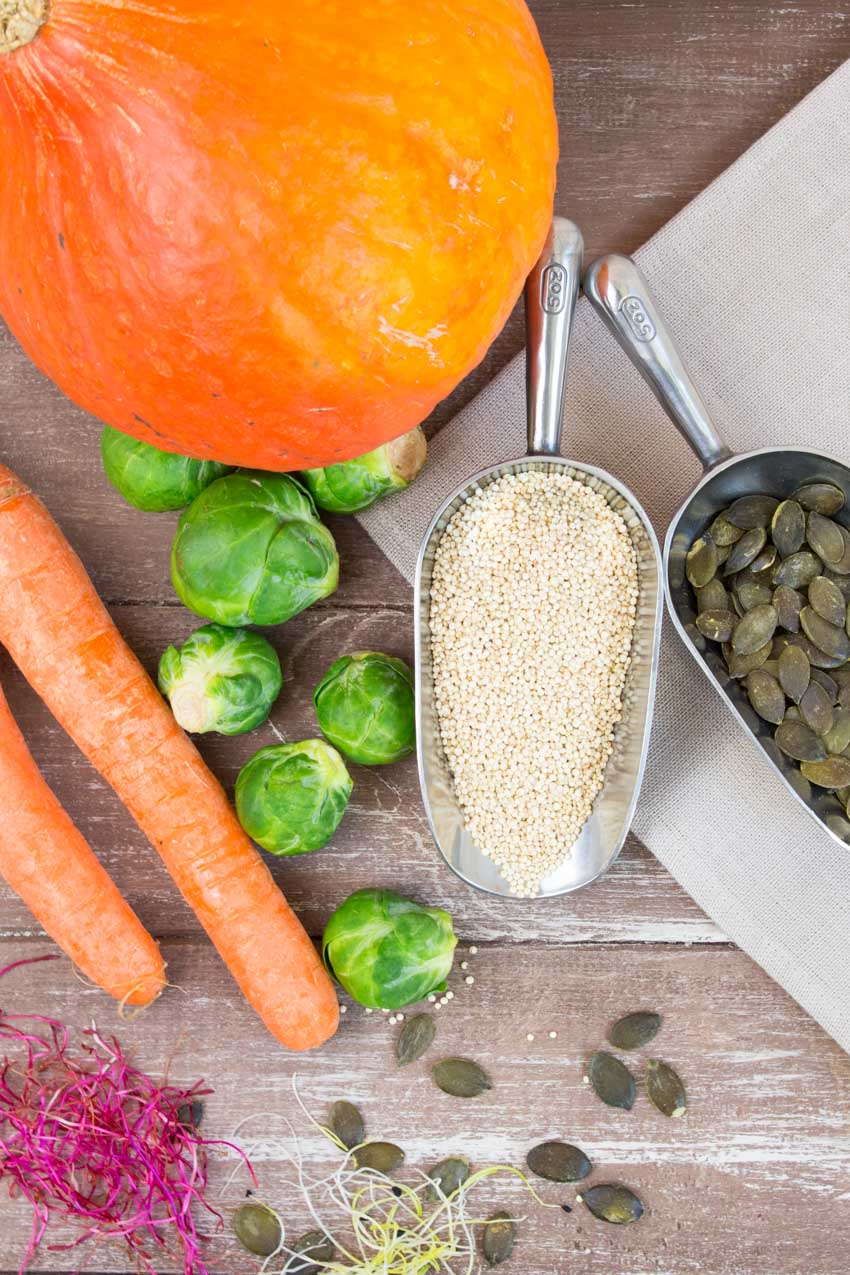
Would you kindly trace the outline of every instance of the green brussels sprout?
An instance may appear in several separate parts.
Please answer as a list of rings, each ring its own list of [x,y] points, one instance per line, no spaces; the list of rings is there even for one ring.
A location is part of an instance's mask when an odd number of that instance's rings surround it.
[[[210,624],[196,629],[179,649],[171,645],[160,658],[158,678],[160,690],[169,699],[175,719],[184,730],[194,733],[217,732],[224,735],[236,735],[252,730],[266,720],[280,692],[282,681],[280,662],[277,653],[267,640],[256,632]]]
[[[295,855],[319,849],[332,837],[344,814],[353,786],[350,776],[338,751],[323,740],[311,740],[269,746],[257,752],[241,771],[236,782],[235,798],[238,817],[247,834],[267,851],[280,855]]]
[[[451,915],[442,909],[425,907],[388,890],[370,888],[355,892],[333,913],[326,926],[323,937],[323,957],[328,970],[355,1000],[366,1007],[394,1010],[421,1000],[430,994],[443,991],[452,967],[457,940],[453,932]]]
[[[410,754],[415,749],[415,713],[412,671],[404,661],[378,652],[365,651],[344,656],[330,667],[314,692],[314,703],[321,730],[346,756],[359,763],[369,765],[392,763]]]
[[[337,588],[339,561],[332,535],[319,520],[310,494],[290,475],[241,470],[217,480],[204,490],[180,518],[172,549],[171,564],[173,584],[180,599],[191,611],[222,624],[236,626],[250,623],[268,625],[282,623]]]
[[[328,512],[345,514],[360,511],[392,492],[404,489],[415,479],[425,463],[427,446],[422,429],[418,428],[362,456],[322,468],[306,470],[302,476],[317,505]]]
[[[101,436],[101,455],[107,478],[128,503],[141,510],[159,512],[180,509],[189,504],[214,480],[231,472],[233,467],[219,463],[166,452],[106,425]]]

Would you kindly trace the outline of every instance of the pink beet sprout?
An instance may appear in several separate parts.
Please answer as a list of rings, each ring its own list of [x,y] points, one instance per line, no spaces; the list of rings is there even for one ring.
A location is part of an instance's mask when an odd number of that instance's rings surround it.
[[[124,1242],[141,1269],[155,1275],[154,1261],[166,1255],[182,1261],[184,1275],[209,1275],[202,1251],[210,1236],[199,1228],[198,1214],[220,1228],[222,1217],[207,1199],[209,1150],[225,1148],[241,1156],[254,1180],[253,1170],[243,1152],[232,1144],[199,1137],[192,1114],[201,1098],[212,1092],[200,1082],[189,1089],[158,1082],[131,1064],[115,1037],[104,1038],[94,1026],[73,1043],[68,1029],[58,1021],[39,1015],[8,1015],[0,1013],[0,1157],[0,1180],[7,1180],[11,1196],[23,1195],[33,1207],[32,1229],[20,1272],[25,1272],[52,1224],[62,1219],[75,1225],[80,1233],[67,1244],[48,1246],[54,1251],[96,1239]],[[25,961],[0,970],[0,978],[18,965]]]

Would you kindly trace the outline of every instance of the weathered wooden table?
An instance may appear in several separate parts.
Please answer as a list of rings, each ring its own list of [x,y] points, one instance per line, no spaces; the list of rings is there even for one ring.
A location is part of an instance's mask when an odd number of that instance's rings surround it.
[[[438,1011],[438,1052],[472,1054],[491,1070],[496,1088],[472,1104],[436,1092],[424,1063],[397,1072],[387,1018],[349,1006],[336,1040],[315,1057],[287,1057],[249,1011],[148,844],[1,653],[0,678],[43,771],[145,923],[163,942],[174,986],[137,1022],[121,1025],[105,997],[82,986],[68,965],[41,965],[11,975],[0,988],[3,1007],[42,1010],[81,1024],[92,1018],[118,1031],[146,1065],[187,1081],[205,1075],[217,1091],[207,1105],[206,1132],[225,1136],[250,1116],[239,1137],[253,1152],[266,1198],[281,1205],[296,1234],[306,1226],[285,1186],[286,1117],[302,1125],[290,1089],[296,1073],[304,1102],[318,1115],[338,1096],[361,1103],[371,1134],[400,1141],[411,1164],[426,1167],[448,1153],[520,1164],[529,1146],[549,1135],[575,1140],[593,1157],[595,1181],[624,1180],[643,1196],[649,1211],[639,1226],[618,1229],[594,1221],[584,1210],[542,1212],[509,1188],[482,1199],[486,1211],[498,1202],[528,1214],[512,1269],[526,1275],[584,1272],[744,1275],[839,1275],[847,1270],[850,1241],[850,1061],[813,1022],[706,918],[641,846],[632,842],[606,879],[575,897],[540,905],[504,903],[475,894],[451,877],[432,847],[419,800],[414,762],[357,773],[353,804],[332,846],[308,858],[272,864],[277,877],[314,936],[334,906],[355,888],[378,883],[452,910],[469,970],[454,977],[455,1000]],[[558,207],[582,223],[590,251],[636,247],[850,52],[850,24],[841,7],[822,0],[797,0],[793,6],[689,0],[538,0],[533,6],[552,60],[563,136]],[[196,622],[173,597],[166,568],[174,518],[136,513],[111,492],[98,465],[96,426],[40,377],[4,330],[0,335],[0,455],[39,490],[83,557],[124,634],[152,671],[165,644],[183,638]],[[272,723],[246,739],[203,741],[202,751],[226,785],[257,746],[316,733],[310,692],[329,661],[349,649],[371,647],[411,656],[411,591],[351,520],[333,524],[342,554],[342,584],[336,596],[273,633],[286,667],[286,684]],[[641,1096],[631,1114],[604,1109],[581,1082],[583,1058],[617,1015],[638,1007],[657,1008],[666,1018],[656,1051],[680,1069],[688,1084],[691,1108],[683,1121],[667,1121]],[[49,949],[16,897],[0,889],[1,963]],[[435,429],[520,347],[522,321],[517,313],[480,370],[434,416]],[[0,1207],[0,1270],[16,1270],[25,1245],[27,1210],[4,1201]],[[212,1268],[233,1275],[254,1269],[246,1256],[224,1246]],[[42,1252],[34,1269],[77,1270],[78,1254]],[[105,1247],[86,1258],[89,1271],[124,1270],[119,1253]],[[330,1151],[301,1126],[308,1160],[326,1166]],[[571,1190],[543,1187],[548,1200],[570,1200]],[[234,1204],[247,1184],[241,1178],[223,1199]]]

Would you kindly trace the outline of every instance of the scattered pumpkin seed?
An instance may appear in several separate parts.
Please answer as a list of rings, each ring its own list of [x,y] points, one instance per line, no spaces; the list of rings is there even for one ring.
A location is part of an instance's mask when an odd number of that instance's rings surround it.
[[[837,700],[838,705],[842,708],[850,708],[850,685],[845,685],[840,687]]]
[[[814,511],[827,516],[834,514],[842,508],[845,502],[845,496],[841,489],[832,484],[826,483],[811,483],[800,486],[793,494],[792,499],[796,500],[804,509]]]
[[[833,707],[828,694],[818,682],[812,681],[798,703],[804,722],[818,735],[822,736],[831,729],[833,721]]]
[[[779,626],[791,633],[799,632],[800,628],[799,614],[805,604],[805,599],[801,593],[787,585],[780,585],[775,588],[772,597],[772,603],[777,612]]]
[[[448,1058],[436,1063],[432,1070],[432,1075],[439,1088],[444,1092],[452,1096],[464,1098],[473,1098],[492,1088],[492,1083],[486,1072],[474,1061],[464,1058]]]
[[[743,678],[752,670],[762,666],[767,661],[771,654],[772,644],[768,642],[756,651],[748,655],[742,655],[733,651],[731,645],[724,644],[722,648],[730,674],[735,678]]]
[[[335,1246],[328,1236],[320,1230],[312,1230],[301,1236],[292,1246],[293,1252],[284,1268],[285,1275],[318,1275],[324,1264],[330,1263],[336,1254]]]
[[[694,542],[687,554],[686,561],[686,574],[689,581],[694,588],[704,587],[715,576],[719,564],[717,547],[707,534]]]
[[[784,645],[797,645],[805,652],[813,669],[817,668],[833,670],[840,667],[846,662],[826,654],[811,642],[805,634],[787,634],[781,635],[784,640]]]
[[[645,1080],[647,1095],[658,1110],[669,1117],[675,1118],[684,1114],[687,1108],[685,1089],[680,1077],[670,1065],[659,1059],[649,1059],[646,1065]]]
[[[748,569],[754,577],[762,576],[773,567],[777,558],[777,551],[774,545],[768,543],[762,551],[753,560]],[[765,586],[770,588],[769,584]]]
[[[814,553],[804,549],[785,557],[775,570],[773,576],[774,585],[786,585],[795,589],[807,587],[811,580],[822,572],[822,562]]]
[[[354,1153],[354,1161],[358,1169],[371,1169],[377,1172],[387,1175],[397,1170],[403,1164],[405,1157],[404,1151],[395,1144],[385,1141],[375,1141],[362,1144]]]
[[[778,617],[773,605],[755,606],[746,613],[737,623],[730,639],[733,650],[740,655],[752,654],[771,641],[777,625]]]
[[[830,519],[815,511],[808,513],[806,527],[806,540],[812,550],[825,563],[833,567],[842,560],[845,550],[844,539],[837,524]]]
[[[771,537],[780,556],[784,558],[800,550],[805,540],[806,522],[804,511],[800,504],[793,499],[781,502],[775,511],[771,523]]]
[[[579,1181],[589,1175],[592,1169],[592,1164],[586,1155],[580,1148],[559,1140],[549,1140],[537,1145],[529,1151],[526,1158],[529,1169],[538,1176],[549,1181],[563,1183]]]
[[[738,618],[734,612],[729,610],[707,610],[700,613],[696,620],[696,626],[705,637],[718,642],[725,642],[729,640],[735,627],[738,622]]]
[[[265,1204],[253,1200],[239,1205],[234,1214],[232,1224],[236,1238],[243,1248],[253,1255],[264,1258],[268,1258],[277,1253],[281,1246],[283,1238],[283,1228],[279,1217],[275,1211]]]
[[[771,604],[773,599],[773,591],[767,582],[748,577],[746,572],[741,572],[740,577],[734,577],[733,592],[733,601],[737,599],[743,612],[750,611],[754,606]]]
[[[721,548],[730,546],[737,542],[743,534],[743,530],[731,523],[721,514],[713,522],[709,528],[709,534],[716,545]]]
[[[804,633],[819,650],[829,656],[844,662],[850,657],[850,639],[844,627],[839,627],[829,622],[810,606],[805,606],[800,613],[801,625]]]
[[[826,692],[832,704],[836,704],[838,697],[838,685],[834,678],[824,670],[813,666],[811,669],[811,678],[819,684]]]
[[[733,575],[747,567],[755,560],[765,546],[767,534],[762,526],[746,531],[739,541],[732,546],[725,563],[724,570],[725,576]]]
[[[777,498],[763,494],[753,494],[741,497],[734,501],[722,516],[732,525],[746,530],[758,528],[765,528],[770,522],[779,504]]]
[[[835,790],[850,785],[850,759],[841,755],[830,755],[823,760],[800,763],[803,776],[813,784],[819,787]]]
[[[636,1095],[636,1084],[631,1072],[620,1060],[605,1051],[597,1051],[590,1056],[587,1069],[587,1076],[597,1096],[607,1105],[625,1110],[632,1110]]]
[[[698,614],[708,610],[729,610],[732,605],[732,600],[730,595],[719,578],[715,577],[704,586],[696,590]]]
[[[516,1225],[510,1215],[502,1211],[494,1214],[484,1225],[482,1241],[483,1255],[489,1267],[495,1268],[509,1259],[513,1252],[516,1236]]]
[[[607,1034],[607,1039],[616,1049],[631,1050],[643,1047],[651,1041],[658,1033],[662,1020],[658,1013],[647,1011],[636,1011],[626,1015],[613,1024]]]
[[[329,1126],[331,1130],[348,1151],[363,1143],[365,1136],[365,1128],[362,1116],[358,1108],[349,1102],[343,1100],[335,1102],[331,1108]]]
[[[827,753],[826,747],[820,737],[803,721],[789,720],[787,712],[785,720],[778,726],[774,736],[776,744],[787,756],[799,762],[825,760]]]
[[[786,707],[786,696],[780,684],[775,677],[760,668],[747,674],[746,687],[749,700],[753,708],[763,720],[778,725],[784,718]]]
[[[781,652],[777,662],[778,666],[778,680],[785,694],[797,704],[809,685],[811,677],[811,668],[807,656],[799,647],[787,646]]]
[[[840,627],[845,624],[847,612],[847,604],[842,593],[835,583],[822,575],[814,578],[808,589],[808,603],[811,608],[828,623]]]
[[[638,1197],[627,1187],[617,1184],[600,1184],[587,1189],[576,1198],[584,1204],[594,1216],[600,1220],[613,1224],[627,1224],[639,1221],[644,1212],[644,1206]]]
[[[396,1054],[399,1065],[407,1065],[421,1058],[430,1047],[436,1037],[436,1024],[432,1016],[426,1013],[418,1013],[406,1021],[398,1037],[396,1045]]]
[[[850,532],[846,527],[841,524],[837,524],[840,532],[844,541],[844,553],[840,562],[831,565],[831,569],[839,579],[835,582],[842,581],[850,590],[850,581],[846,580],[850,572]],[[840,582],[838,587],[841,588]]]
[[[470,1175],[470,1162],[462,1157],[447,1157],[436,1164],[427,1172],[432,1184],[426,1192],[428,1198],[432,1200],[449,1197],[453,1194],[466,1182]]]

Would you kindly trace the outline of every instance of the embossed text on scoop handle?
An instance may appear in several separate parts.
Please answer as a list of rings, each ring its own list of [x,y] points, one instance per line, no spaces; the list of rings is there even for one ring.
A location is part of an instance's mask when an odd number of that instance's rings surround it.
[[[632,259],[618,254],[608,254],[597,259],[588,267],[584,280],[585,294],[650,387],[664,409],[708,471],[733,454],[719,437],[711,421],[707,410],[683,363],[675,342],[659,313],[647,282]]]
[[[555,217],[541,256],[528,278],[525,294],[527,343],[526,371],[528,423],[528,452],[532,455],[558,455],[559,451],[571,332],[581,277],[583,258],[583,241],[578,226],[565,218]]]

